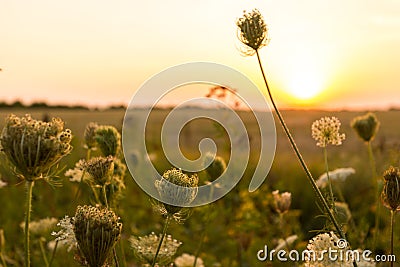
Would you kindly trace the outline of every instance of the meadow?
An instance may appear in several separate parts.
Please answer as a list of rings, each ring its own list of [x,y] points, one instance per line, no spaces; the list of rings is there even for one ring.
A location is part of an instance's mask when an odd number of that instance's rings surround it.
[[[305,249],[309,240],[319,232],[332,229],[322,211],[280,125],[276,123],[277,145],[273,164],[265,182],[257,191],[250,194],[247,190],[250,178],[258,159],[259,131],[250,112],[240,111],[240,115],[248,130],[253,151],[244,176],[238,185],[226,196],[209,206],[192,208],[187,219],[181,223],[171,223],[167,232],[182,243],[176,256],[186,253],[193,255],[197,253],[207,267],[214,266],[295,266],[294,262],[259,262],[256,253],[266,245],[272,249],[288,237],[297,234],[297,239],[289,244],[291,249]],[[341,122],[341,130],[346,136],[342,146],[329,146],[329,169],[352,167],[356,171],[345,180],[334,183],[336,196],[339,190],[351,213],[342,224],[353,248],[370,249],[376,254],[389,254],[389,224],[390,212],[382,206],[380,212],[379,235],[373,241],[376,205],[376,197],[366,145],[349,125],[353,118],[366,113],[357,111],[321,111],[285,110],[282,114],[314,177],[318,177],[325,172],[323,153],[311,136],[311,123],[324,116],[336,116]],[[65,170],[72,168],[79,159],[85,158],[83,134],[88,122],[96,122],[100,125],[111,125],[121,131],[125,109],[107,110],[47,109],[12,109],[2,108],[0,112],[0,130],[4,127],[5,118],[11,113],[22,116],[28,112],[35,119],[59,117],[65,121],[65,127],[71,129],[73,136],[71,153],[61,160],[60,166],[66,168],[59,175],[63,187],[53,187],[40,181],[35,184],[32,200],[32,221],[50,217],[61,219],[66,215],[73,216],[77,206],[93,203],[90,188],[69,181],[64,175]],[[120,217],[123,227],[121,239],[116,248],[121,266],[141,266],[134,254],[129,241],[130,237],[162,232],[163,218],[153,207],[150,197],[143,192],[127,172],[125,178],[126,191],[114,210]],[[24,220],[24,186],[12,172],[3,155],[1,155],[0,179],[8,184],[0,189],[0,229],[4,229],[4,239],[0,245],[8,266],[23,266],[23,229],[20,225]],[[390,166],[400,166],[400,134],[399,130],[400,110],[374,112],[380,123],[380,128],[372,144],[378,176],[382,177],[383,172]],[[210,137],[217,142],[218,155],[229,161],[229,146],[226,135],[218,130],[213,123],[203,118],[189,123],[182,131],[180,142],[184,154],[193,159],[198,156],[197,144],[203,137]],[[157,109],[151,115],[148,127],[149,135],[146,141],[153,163],[161,174],[172,167],[163,156],[159,138],[160,126],[169,110]],[[32,236],[31,243],[32,266],[45,266],[40,246],[45,248],[45,255],[50,259],[52,251],[48,247],[48,243],[55,238],[50,233],[59,229],[55,226],[42,236]],[[274,190],[290,192],[292,199],[290,209],[283,217],[276,211],[272,194]],[[69,252],[64,247],[58,247],[52,266],[77,266],[73,251]],[[399,234],[395,234],[394,250],[396,256],[400,250]],[[204,174],[200,173],[199,185],[205,182]],[[399,224],[395,224],[395,233],[400,232]]]

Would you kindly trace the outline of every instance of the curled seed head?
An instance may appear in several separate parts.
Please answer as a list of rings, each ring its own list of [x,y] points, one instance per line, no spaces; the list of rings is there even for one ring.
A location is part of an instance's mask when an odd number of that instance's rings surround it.
[[[248,55],[252,55],[259,49],[267,45],[269,41],[268,36],[268,29],[263,17],[257,9],[253,9],[252,11],[248,12],[244,11],[243,16],[239,18],[236,22],[238,29],[238,38],[245,46],[243,50],[242,49],[243,54]]]
[[[400,210],[400,171],[398,167],[394,167],[392,165],[389,169],[384,172],[384,185],[382,193],[382,200],[385,206],[386,206],[393,211]]]

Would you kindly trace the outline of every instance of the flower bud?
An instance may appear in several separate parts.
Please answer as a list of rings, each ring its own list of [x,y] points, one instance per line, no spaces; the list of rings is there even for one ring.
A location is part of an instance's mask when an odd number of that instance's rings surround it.
[[[273,195],[275,208],[277,212],[282,214],[285,213],[289,210],[291,203],[291,193],[287,192],[281,193],[280,195],[279,190],[276,190],[272,192]]]
[[[356,132],[360,138],[367,142],[372,141],[375,136],[378,130],[380,123],[374,113],[368,113],[368,114],[354,118],[351,123],[351,126]]]

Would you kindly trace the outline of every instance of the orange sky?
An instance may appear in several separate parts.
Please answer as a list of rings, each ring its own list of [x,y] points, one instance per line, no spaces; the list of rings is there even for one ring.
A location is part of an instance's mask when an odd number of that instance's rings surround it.
[[[51,103],[82,103],[92,105],[127,104],[137,88],[152,75],[170,66],[190,61],[212,61],[232,67],[242,72],[260,86],[263,86],[255,57],[243,57],[238,53],[235,21],[245,9],[259,8],[269,25],[271,41],[270,45],[262,50],[261,54],[271,86],[278,103],[282,107],[353,108],[382,108],[400,105],[400,80],[398,72],[400,68],[400,0],[354,0],[350,1],[284,0],[241,1],[237,0],[169,1],[110,1],[96,0],[79,1],[75,0],[63,1],[40,0],[36,1],[2,0],[0,11],[0,100],[11,101],[18,99],[28,102],[35,100],[44,100]]]

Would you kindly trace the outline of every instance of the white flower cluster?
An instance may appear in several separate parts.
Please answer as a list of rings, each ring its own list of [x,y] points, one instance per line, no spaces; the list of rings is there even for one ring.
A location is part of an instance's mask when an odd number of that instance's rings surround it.
[[[185,253],[183,253],[183,254],[175,259],[174,264],[178,267],[193,267],[195,259],[195,256]],[[204,267],[204,264],[202,259],[198,257],[196,260],[196,267]]]
[[[319,120],[316,120],[312,125],[312,136],[317,142],[317,146],[321,147],[325,147],[329,144],[336,145],[341,145],[343,140],[345,139],[345,134],[340,134],[339,131],[341,124],[338,118],[334,117],[324,117]]]
[[[339,168],[332,171],[329,171],[329,177],[331,181],[345,181],[348,176],[355,173],[355,169],[351,168]],[[316,183],[319,188],[323,188],[327,186],[328,184],[328,177],[326,173],[324,173],[317,179]]]

